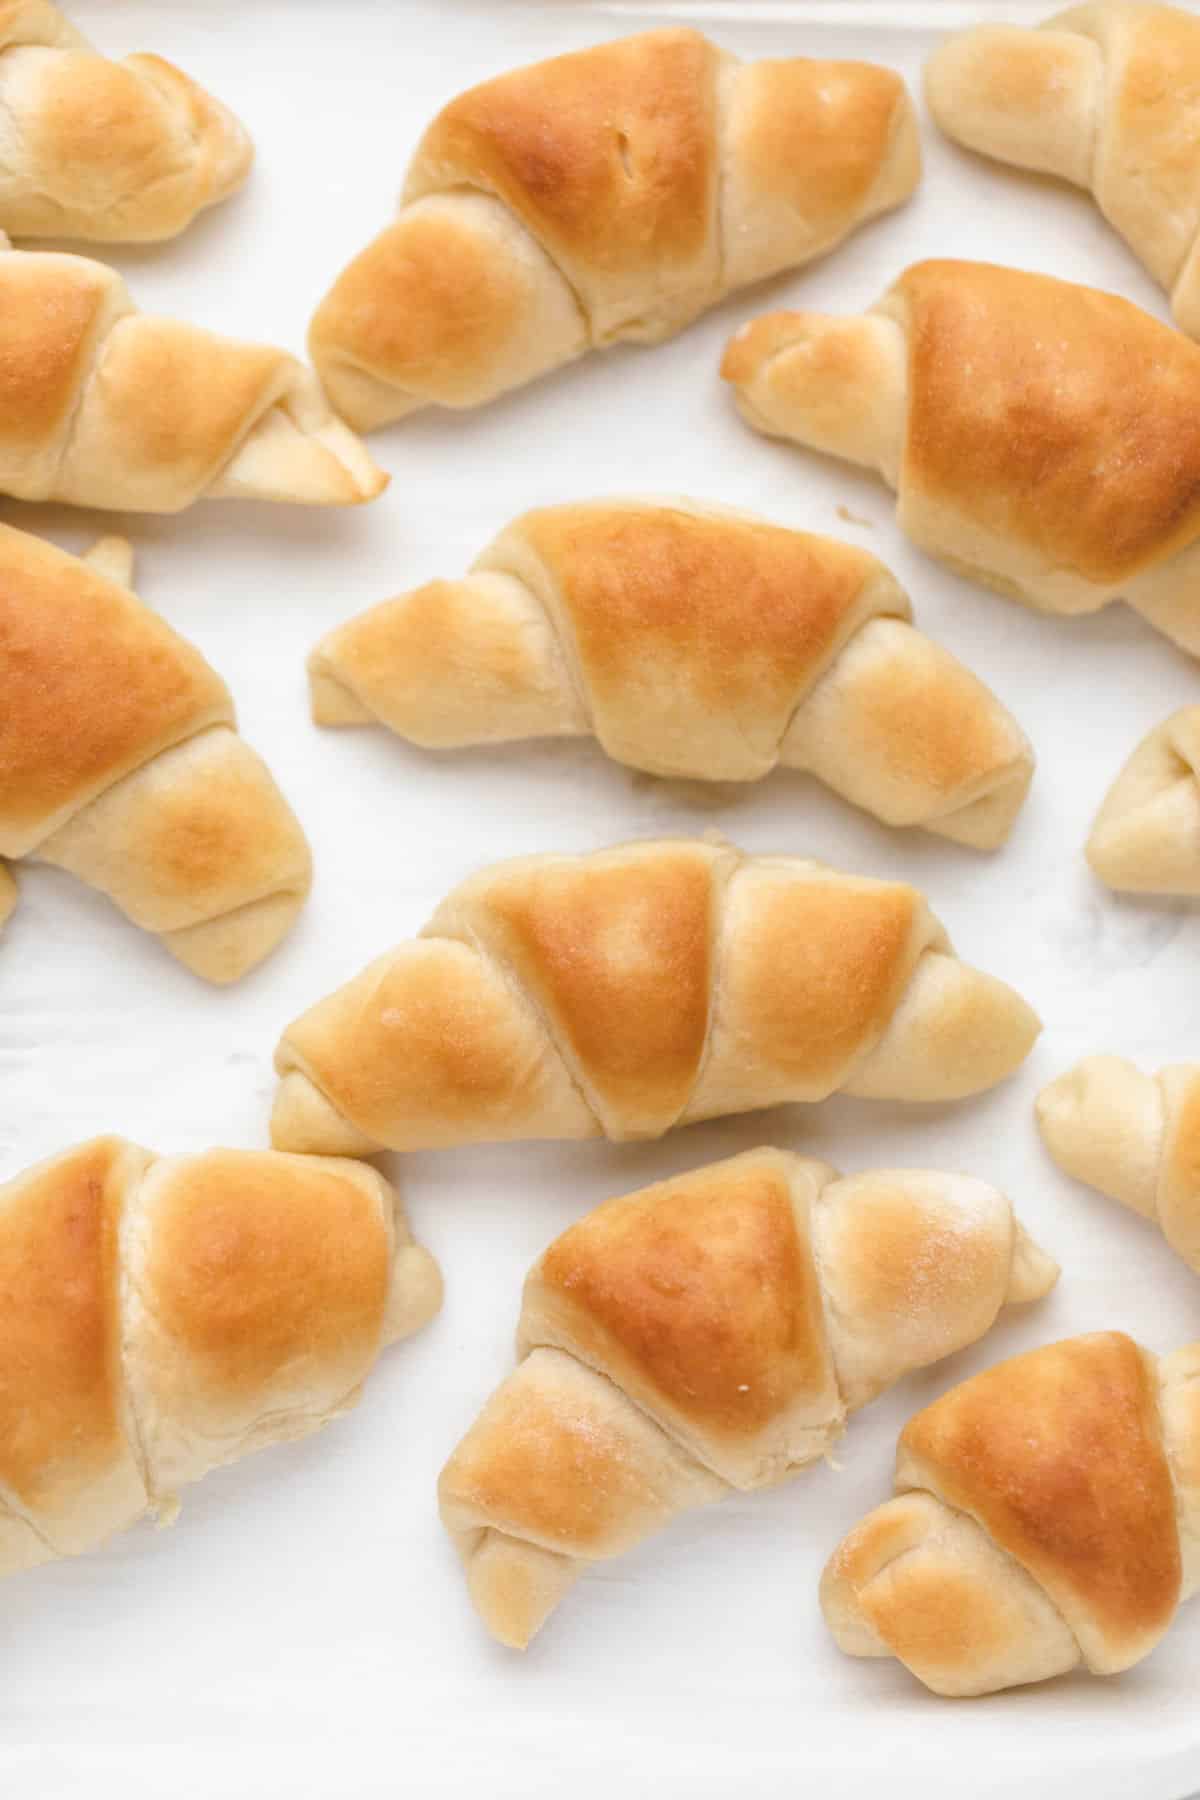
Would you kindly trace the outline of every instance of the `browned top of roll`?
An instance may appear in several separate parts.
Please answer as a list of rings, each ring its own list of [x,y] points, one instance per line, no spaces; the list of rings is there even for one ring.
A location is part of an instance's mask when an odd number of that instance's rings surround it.
[[[758,719],[766,756],[774,751],[797,701],[870,609],[907,617],[907,603],[876,558],[851,546],[727,514],[628,503],[550,508],[528,513],[510,529],[530,542],[549,571],[565,603],[600,734],[610,717],[620,729],[643,694],[647,706],[680,686],[699,726],[710,715],[737,716],[752,736]],[[870,607],[864,591],[878,581],[889,590],[886,606]]]
[[[119,1258],[118,1233],[127,1149],[117,1138],[99,1139],[9,1185],[0,1198],[0,1481],[46,1527],[70,1516],[89,1491],[118,1479],[130,1456],[124,1427],[120,1319],[117,1301]]]
[[[427,129],[417,150],[405,190],[406,199],[460,183],[495,193],[517,214],[569,276],[584,270],[606,284],[651,267],[695,270],[711,263],[711,284],[717,286],[718,262],[713,225],[717,200],[716,78],[720,54],[701,34],[686,27],[636,35],[520,68],[477,86],[450,102]]]
[[[323,1373],[344,1364],[356,1376],[371,1363],[378,1348],[391,1276],[391,1229],[381,1216],[378,1179],[369,1169],[358,1179],[353,1166],[271,1153],[222,1150],[164,1165],[169,1174],[153,1205],[153,1229],[143,1279],[158,1324],[186,1350],[189,1391],[220,1407],[263,1398],[282,1375],[293,1385],[306,1367]]]
[[[162,750],[209,724],[234,721],[228,689],[200,654],[132,594],[56,547],[0,526],[0,673],[4,687],[0,714],[0,848],[17,855],[65,806],[74,809]]]
[[[557,1239],[530,1274],[528,1299],[553,1309],[557,1330],[581,1359],[605,1371],[636,1399],[649,1394],[674,1415],[692,1421],[707,1435],[750,1438],[799,1400],[823,1398],[829,1391],[830,1369],[819,1286],[807,1235],[799,1229],[784,1157],[765,1151],[670,1180],[599,1207]]]
[[[1122,1667],[1142,1656],[1169,1625],[1181,1593],[1181,1564],[1174,1492],[1163,1446],[1154,1362],[1126,1335],[1111,1331],[1067,1340],[1003,1362],[959,1386],[909,1421],[901,1437],[902,1450],[915,1459],[917,1475],[947,1502],[974,1516],[998,1543],[1028,1570],[1058,1605],[1092,1666]]]
[[[970,262],[928,261],[909,269],[892,290],[892,308],[909,318],[910,400],[901,485],[966,516],[999,539],[1023,541],[1044,556],[1048,568],[1071,568],[1096,584],[1113,584],[1169,557],[1200,534],[1200,348],[1124,299],[1038,274]]]

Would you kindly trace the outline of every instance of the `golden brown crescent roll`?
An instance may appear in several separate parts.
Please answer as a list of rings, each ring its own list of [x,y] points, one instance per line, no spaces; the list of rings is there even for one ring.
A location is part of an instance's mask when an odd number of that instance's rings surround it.
[[[181,1487],[259,1448],[305,1436],[353,1406],[381,1348],[415,1331],[438,1311],[442,1288],[436,1263],[410,1236],[397,1193],[375,1171],[360,1163],[228,1150],[165,1159],[113,1136],[72,1149],[0,1186],[0,1287],[5,1325],[0,1335],[0,1575],[94,1548],[149,1513],[171,1520]]]
[[[756,319],[731,339],[722,365],[747,420],[759,430],[877,469],[898,491],[898,521],[917,544],[961,572],[1048,613],[1092,613],[1119,596],[1193,655],[1200,650],[1200,348],[1122,298],[1041,275],[980,263],[935,260],[912,266],[867,314],[851,318],[781,312]]]
[[[311,885],[311,857],[302,830],[261,759],[237,735],[233,704],[225,684],[197,651],[105,571],[128,563],[128,546],[108,540],[97,548],[96,568],[20,531],[0,525],[0,856],[56,864],[107,895],[134,923],[160,937],[166,948],[198,974],[221,984],[235,980],[269,953],[290,929]],[[0,864],[0,924],[14,900],[11,878]]]
[[[1069,1339],[1010,1359],[963,1383],[909,1421],[901,1436],[896,1467],[897,1498],[875,1510],[843,1541],[826,1568],[821,1587],[822,1610],[839,1646],[850,1656],[896,1657],[933,1691],[950,1696],[977,1695],[1056,1676],[1082,1663],[1094,1675],[1116,1674],[1146,1657],[1169,1628],[1177,1608],[1200,1584],[1200,1343],[1159,1359],[1117,1331]]]
[[[1096,818],[1087,845],[1087,859],[1097,876],[1115,890],[1200,896],[1200,705],[1176,712],[1142,741],[1110,790]]]
[[[330,411],[311,371],[281,349],[230,339],[176,320],[137,313],[121,276],[95,260],[65,254],[13,250],[0,235],[0,492],[28,501],[57,501],[86,507],[155,512],[178,512],[202,496],[270,500],[316,505],[350,505],[371,499],[387,484],[362,444]]]
[[[944,132],[969,148],[1017,166],[1056,176],[1091,191],[1102,213],[1171,298],[1175,319],[1192,336],[1200,335],[1200,127],[1193,96],[1200,81],[1200,19],[1174,6],[1098,0],[1055,16],[1039,29],[984,24],[951,37],[928,61],[925,88],[932,113]]]
[[[0,10],[0,226],[17,237],[68,237],[113,242],[157,241],[179,234],[202,209],[227,197],[245,182],[254,153],[247,133],[228,110],[172,64],[155,55],[132,55],[117,63],[97,54],[50,0],[3,0]]]
[[[488,1629],[504,1643],[523,1649],[588,1564],[623,1553],[679,1513],[730,1494],[777,1485],[831,1450],[850,1415],[904,1375],[953,1353],[989,1331],[1003,1305],[1039,1299],[1055,1284],[1058,1266],[1029,1239],[998,1190],[968,1177],[923,1171],[879,1171],[845,1179],[825,1164],[779,1150],[759,1149],[601,1205],[554,1242],[526,1279],[518,1338],[519,1367],[496,1391],[444,1469],[439,1488],[442,1517],[465,1564],[471,1596]]]
[[[916,825],[979,848],[993,848],[1006,838],[1032,777],[1033,753],[1015,721],[977,677],[912,626],[909,599],[877,558],[855,548],[698,503],[621,500],[559,506],[527,513],[498,536],[461,581],[437,581],[372,609],[326,636],[309,660],[314,717],[321,724],[381,723],[424,746],[439,748],[531,737],[594,734],[613,758],[655,774],[727,781],[756,780],[778,763],[812,772],[840,794],[891,825]]]
[[[351,1154],[532,1138],[651,1138],[694,1120],[846,1092],[874,1098],[937,1102],[976,1093],[1003,1079],[1025,1058],[1040,1028],[1034,1013],[1011,988],[960,961],[922,895],[905,883],[856,878],[802,858],[744,855],[731,845],[679,838],[628,844],[590,854],[529,856],[488,867],[451,892],[420,936],[383,956],[287,1027],[275,1056],[281,1080],[271,1127],[277,1148]]]
[[[823,255],[859,224],[907,199],[920,175],[915,109],[899,76],[870,64],[793,59],[742,64],[690,28],[668,28],[610,42],[506,73],[453,99],[426,130],[408,170],[399,216],[346,268],[313,316],[309,349],[334,407],[358,429],[370,429],[429,405],[474,407],[596,348],[621,340],[655,343],[668,338],[732,290]]]
[[[1171,1246],[1193,1269],[1200,1273],[1200,1064],[1169,1065],[1150,1078],[1124,1059],[1106,1054],[1088,1057],[1043,1089],[1036,1102],[1037,1121],[1050,1153],[1064,1171],[1156,1223]]]

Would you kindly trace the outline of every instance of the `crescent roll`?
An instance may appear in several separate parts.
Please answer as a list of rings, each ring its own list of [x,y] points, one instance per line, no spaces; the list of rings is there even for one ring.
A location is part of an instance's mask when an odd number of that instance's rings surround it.
[[[519,1367],[497,1389],[444,1468],[439,1485],[442,1518],[463,1560],[472,1598],[488,1629],[503,1643],[523,1649],[580,1574],[597,1562],[621,1554],[689,1508],[783,1482],[831,1451],[851,1414],[906,1374],[956,1352],[988,1331],[1004,1306],[1038,1299],[1054,1285],[1058,1267],[1027,1237],[1003,1195],[978,1180],[926,1171],[877,1171],[845,1179],[823,1163],[778,1150],[760,1149],[605,1203],[555,1240],[526,1280],[518,1337]]]
[[[1149,734],[1136,749],[1106,797],[1094,823],[1087,843],[1087,858],[1095,874],[1114,890],[1200,896],[1200,705],[1179,710]]]
[[[94,508],[171,513],[203,497],[271,500],[313,505],[352,505],[371,499],[387,484],[361,443],[330,411],[311,371],[282,350],[227,338],[189,324],[137,312],[121,276],[99,262],[79,256],[15,250],[0,235],[0,492],[28,501],[55,501]]]
[[[979,1092],[1009,1075],[1027,1055],[1040,1027],[1034,1013],[1011,988],[960,961],[922,895],[905,883],[865,880],[798,857],[745,856],[732,846],[681,838],[629,844],[591,854],[530,856],[486,868],[449,895],[419,937],[384,955],[286,1028],[275,1056],[280,1082],[271,1127],[277,1148],[348,1155],[516,1139],[652,1138],[694,1120],[846,1092],[873,1098],[939,1102]]]
[[[237,734],[233,703],[224,682],[194,649],[128,591],[129,546],[109,540],[98,547],[95,567],[10,527],[0,526],[0,855],[58,865],[109,896],[125,914],[198,974],[219,984],[236,980],[269,953],[290,929],[311,887],[311,857],[303,832],[263,762]],[[0,863],[0,924],[16,899],[11,877]]]
[[[1200,333],[1200,126],[1192,97],[1200,80],[1200,20],[1185,8],[1123,0],[1097,0],[1056,15],[1038,29],[985,24],[955,35],[935,52],[926,67],[926,93],[933,116],[948,137],[1000,161],[1059,177],[1090,191],[1102,213],[1170,296],[1176,323],[1193,337]]]
[[[172,64],[155,55],[132,55],[117,63],[97,54],[50,0],[5,0],[0,11],[0,227],[17,237],[63,237],[112,242],[150,242],[177,236],[203,209],[234,193],[246,179],[254,153],[248,135],[229,110]]]
[[[435,581],[362,614],[325,637],[309,659],[314,718],[325,725],[380,722],[420,745],[439,748],[540,736],[595,735],[614,759],[655,774],[727,781],[756,780],[778,764],[809,771],[889,825],[915,825],[978,848],[994,848],[1006,838],[1032,777],[1033,754],[1017,723],[977,678],[911,624],[911,604],[888,570],[864,550],[695,503],[629,500],[558,506],[527,513],[502,532],[460,581]]]
[[[777,313],[754,320],[731,339],[721,368],[754,428],[875,469],[898,491],[898,521],[915,542],[957,570],[1043,611],[1067,615],[1097,611],[1119,595],[1188,652],[1200,656],[1200,348],[1122,298],[1045,276],[981,263],[935,260],[910,267],[867,314],[843,319],[808,313]]]
[[[441,1281],[434,1259],[412,1241],[396,1191],[366,1164],[227,1150],[164,1158],[113,1136],[67,1151],[0,1186],[0,1288],[5,1310],[0,1342],[0,1575],[88,1551],[149,1514],[171,1522],[182,1487],[256,1450],[306,1436],[353,1406],[381,1349],[415,1332],[440,1308]]]
[[[873,1511],[842,1543],[826,1568],[820,1591],[825,1618],[839,1646],[852,1657],[895,1657],[936,1694],[970,1697],[1049,1678],[1081,1665],[1093,1675],[1113,1675],[1143,1660],[1168,1631],[1179,1605],[1200,1583],[1200,1343],[1159,1359],[1118,1331],[1073,1338],[1012,1358],[964,1382],[910,1420],[901,1436],[896,1465],[897,1498]]]
[[[623,339],[654,344],[674,334],[731,291],[824,254],[861,223],[907,199],[921,171],[915,110],[899,76],[870,64],[802,59],[740,63],[692,29],[677,26],[605,43],[504,74],[451,100],[423,135],[408,171],[398,217],[341,274],[313,317],[309,351],[336,410],[363,431],[431,405],[473,408],[595,349]]]
[[[1168,1244],[1195,1270],[1200,1273],[1200,1063],[1167,1066],[1151,1078],[1123,1058],[1094,1054],[1041,1090],[1036,1103],[1038,1126],[1053,1159],[1065,1172],[1157,1224]]]

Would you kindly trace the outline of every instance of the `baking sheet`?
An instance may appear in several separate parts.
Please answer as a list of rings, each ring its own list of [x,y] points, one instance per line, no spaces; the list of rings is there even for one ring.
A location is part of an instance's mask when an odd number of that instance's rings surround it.
[[[904,543],[881,485],[746,430],[715,374],[722,345],[739,322],[772,304],[858,310],[915,256],[945,252],[1008,261],[1112,287],[1165,316],[1164,300],[1081,195],[992,168],[944,145],[929,128],[919,197],[813,269],[735,298],[667,347],[600,355],[474,416],[421,416],[373,440],[394,481],[376,505],[345,515],[208,503],[174,520],[130,520],[143,596],[205,651],[234,687],[245,733],[273,765],[314,841],[317,888],[298,929],[272,962],[231,991],[208,990],[65,874],[31,870],[0,950],[0,1178],[88,1134],[115,1129],[162,1150],[265,1143],[277,1032],[296,1012],[422,923],[444,892],[477,865],[506,855],[716,828],[751,850],[787,850],[924,886],[963,955],[1013,982],[1042,1012],[1045,1036],[1016,1080],[971,1104],[923,1111],[847,1100],[700,1125],[652,1146],[516,1146],[410,1156],[400,1173],[415,1229],[443,1261],[448,1297],[438,1322],[384,1359],[357,1414],[309,1443],[263,1454],[190,1490],[176,1531],[136,1530],[97,1554],[7,1581],[0,1604],[0,1792],[29,1800],[61,1795],[288,1797],[639,1795],[845,1798],[1015,1794],[1176,1800],[1200,1785],[1200,1601],[1149,1660],[1115,1684],[1079,1678],[967,1705],[935,1701],[894,1664],[845,1661],[825,1636],[814,1589],[841,1531],[888,1492],[895,1433],[910,1412],[978,1366],[1066,1332],[1119,1325],[1163,1351],[1195,1335],[1200,1287],[1145,1225],[1057,1175],[1035,1139],[1030,1106],[1039,1085],[1084,1053],[1111,1048],[1150,1067],[1200,1053],[1196,998],[1200,911],[1179,903],[1117,899],[1092,881],[1080,853],[1091,816],[1118,766],[1146,729],[1200,691],[1197,669],[1122,607],[1078,623],[1042,619],[945,573]],[[698,1513],[582,1582],[524,1659],[491,1644],[476,1621],[434,1508],[436,1471],[510,1361],[522,1274],[552,1236],[602,1198],[765,1141],[801,1148],[851,1170],[892,1163],[963,1169],[999,1183],[1065,1269],[1057,1295],[856,1419],[833,1469],[820,1466],[785,1490]],[[533,504],[627,491],[692,494],[863,543],[898,571],[924,625],[981,673],[1032,734],[1039,772],[1010,846],[993,858],[880,826],[786,772],[745,790],[657,782],[609,764],[591,743],[432,756],[374,732],[319,733],[307,719],[304,655],[322,631],[369,603],[466,563],[512,515]],[[669,18],[695,18],[738,53],[866,56],[916,75],[940,25],[976,16],[974,5],[619,5],[456,0],[259,0],[246,6],[77,0],[72,15],[106,50],[158,49],[205,81],[246,119],[259,145],[252,186],[172,246],[113,254],[141,305],[301,349],[309,313],[337,269],[388,217],[410,148],[435,107],[462,87],[506,66]],[[114,518],[8,504],[2,515],[80,549]],[[978,16],[1036,16],[1035,9],[979,5]]]

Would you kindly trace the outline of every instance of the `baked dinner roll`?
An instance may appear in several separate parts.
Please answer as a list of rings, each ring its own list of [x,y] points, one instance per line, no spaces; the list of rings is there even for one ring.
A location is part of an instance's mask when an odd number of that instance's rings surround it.
[[[309,350],[334,407],[360,431],[396,420],[423,406],[474,407],[598,347],[624,339],[655,344],[673,334],[731,291],[827,252],[856,226],[908,198],[920,175],[915,111],[899,76],[868,64],[797,59],[742,64],[691,29],[675,27],[617,40],[506,73],[451,100],[426,131],[408,168],[399,215],[342,273],[313,316]]]
[[[49,0],[3,0],[0,17],[0,227],[18,237],[67,237],[112,242],[148,242],[177,236],[202,209],[234,193],[246,179],[254,155],[248,134],[228,110],[172,64],[155,55],[133,55],[115,63],[98,54]]]
[[[0,1575],[92,1549],[149,1513],[170,1522],[182,1487],[255,1450],[308,1435],[354,1405],[380,1349],[418,1330],[440,1307],[441,1283],[434,1259],[412,1241],[396,1191],[365,1164],[229,1150],[166,1158],[108,1136],[41,1163],[0,1187],[0,1289],[5,1309],[0,1341]]]
[[[1032,777],[1033,752],[1016,722],[975,676],[912,625],[910,603],[888,570],[866,551],[700,503],[617,500],[558,506],[527,513],[502,532],[460,581],[435,581],[358,616],[325,637],[309,659],[314,718],[330,726],[380,722],[420,745],[436,749],[530,737],[595,735],[614,759],[658,775],[729,781],[757,780],[778,763],[807,771],[890,825],[916,825],[979,848],[994,848],[1006,838]]]
[[[1150,1078],[1125,1059],[1094,1054],[1042,1089],[1036,1103],[1037,1122],[1052,1157],[1066,1173],[1116,1200],[1158,1225],[1168,1243],[1192,1268],[1200,1272],[1200,1064],[1172,1064]]]
[[[742,413],[755,428],[876,469],[898,492],[898,520],[915,542],[955,569],[1044,611],[1063,614],[1095,612],[1119,595],[1192,655],[1200,650],[1200,348],[1121,298],[1040,275],[979,263],[934,260],[912,266],[866,315],[846,318],[780,312],[754,320],[731,339],[721,371],[735,386]]]
[[[310,370],[282,350],[225,337],[175,320],[138,313],[120,275],[92,259],[64,254],[13,250],[0,233],[0,492],[28,501],[56,501],[95,508],[171,513],[203,497],[271,500],[313,505],[353,505],[373,498],[387,483],[362,444],[330,411]]]
[[[855,1657],[895,1656],[935,1693],[956,1696],[977,1695],[1053,1677],[1081,1664],[1094,1675],[1114,1675],[1150,1654],[1200,1580],[1200,1343],[1160,1359],[1116,1331],[1069,1339],[1010,1359],[965,1382],[911,1419],[901,1435],[896,1467],[897,1498],[873,1511],[840,1545],[825,1571],[820,1592],[825,1617],[841,1649]]]
[[[420,936],[383,956],[287,1027],[275,1056],[280,1083],[271,1127],[277,1148],[349,1155],[527,1138],[653,1138],[690,1121],[795,1101],[818,1101],[837,1091],[890,1100],[945,1101],[981,1091],[1013,1072],[1040,1030],[1035,1014],[1011,988],[959,961],[922,895],[908,885],[849,876],[802,858],[744,855],[731,845],[678,839],[633,843],[589,854],[528,856],[486,868],[450,893]]]
[[[130,548],[120,540],[105,540],[83,561],[10,527],[0,526],[0,856],[53,863],[98,889],[198,975],[219,983],[233,982],[267,955],[289,931],[310,889],[312,860],[303,832],[263,762],[237,734],[233,702],[223,681],[197,651],[129,592]],[[11,877],[0,863],[0,925],[16,900]]]
[[[822,1162],[763,1148],[605,1203],[555,1240],[525,1283],[518,1341],[519,1365],[492,1396],[443,1471],[439,1487],[442,1517],[463,1560],[473,1602],[494,1637],[523,1649],[588,1565],[622,1553],[683,1511],[743,1491],[777,1485],[832,1450],[852,1413],[908,1372],[952,1354],[988,1331],[1003,1306],[1041,1298],[1057,1280],[1057,1266],[1027,1237],[1002,1194],[978,1180],[926,1171],[879,1171],[844,1179]]]
[[[1111,788],[1096,818],[1087,845],[1087,858],[1095,874],[1110,887],[1124,891],[1200,896],[1200,705],[1176,712],[1142,741]]]
[[[1200,22],[1192,12],[1166,5],[1097,0],[1054,16],[1040,29],[985,24],[955,35],[936,51],[926,67],[926,91],[931,111],[944,133],[970,148],[1010,164],[1060,177],[1090,191],[1103,214],[1171,298],[1175,319],[1188,334],[1200,336],[1200,124],[1192,97],[1200,80]]]

